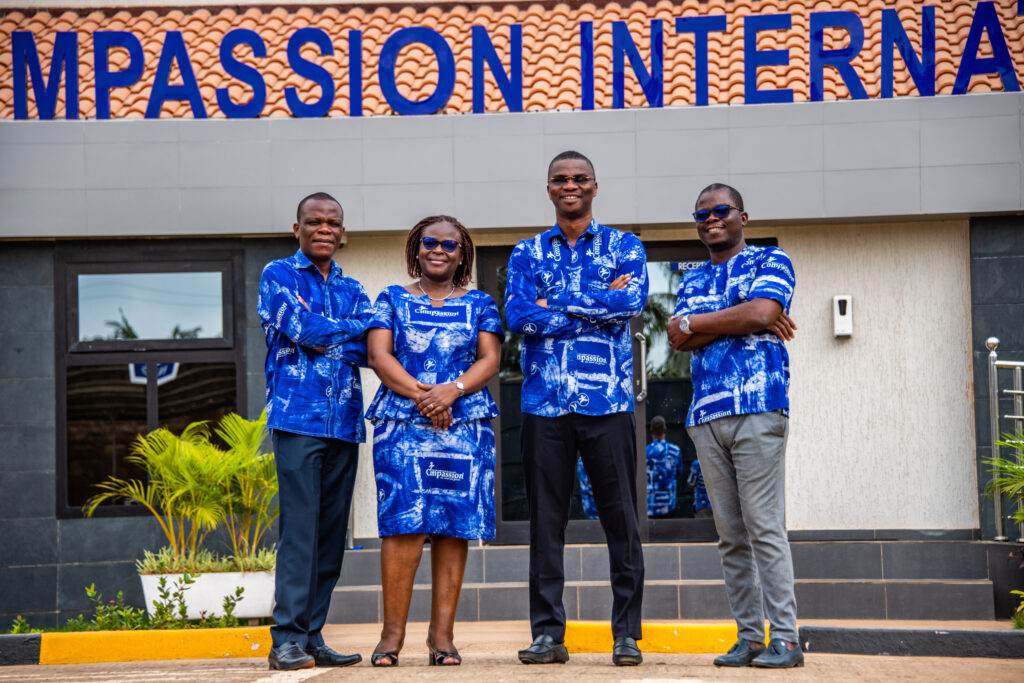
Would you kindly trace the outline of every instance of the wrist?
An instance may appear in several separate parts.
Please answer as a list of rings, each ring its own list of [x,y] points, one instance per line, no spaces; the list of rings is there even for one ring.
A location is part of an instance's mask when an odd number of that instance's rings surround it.
[[[466,392],[465,386],[462,381],[457,379],[452,382],[452,386],[453,386],[457,393],[457,398],[461,398],[465,396]]]

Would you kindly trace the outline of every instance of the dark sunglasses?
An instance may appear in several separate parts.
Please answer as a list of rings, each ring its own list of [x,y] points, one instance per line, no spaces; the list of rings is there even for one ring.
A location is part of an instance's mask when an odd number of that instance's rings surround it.
[[[565,185],[571,180],[577,185],[584,185],[590,182],[593,178],[589,176],[580,174],[580,175],[567,176],[561,175],[549,178],[549,184],[556,187],[560,187]]]
[[[717,218],[722,219],[728,216],[733,209],[740,211],[740,208],[725,204],[714,206],[711,210],[703,209],[693,212],[693,217],[697,223],[701,223],[706,222],[710,218],[712,214]]]
[[[423,237],[421,240],[421,244],[426,250],[431,251],[435,250],[439,246],[447,253],[452,253],[461,246],[460,243],[455,240],[441,240],[431,237]]]

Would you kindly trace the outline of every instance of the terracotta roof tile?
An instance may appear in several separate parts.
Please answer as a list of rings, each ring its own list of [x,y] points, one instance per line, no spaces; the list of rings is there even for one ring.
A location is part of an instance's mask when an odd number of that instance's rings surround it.
[[[728,29],[708,35],[710,102],[739,104],[744,98],[743,49],[743,17],[753,14],[790,13],[793,27],[787,31],[763,31],[759,36],[758,49],[789,49],[789,65],[761,67],[757,79],[760,88],[793,88],[795,100],[809,100],[809,19],[811,11],[842,10],[860,14],[865,27],[865,45],[853,64],[870,98],[881,96],[881,9],[895,7],[916,50],[920,43],[921,4],[910,0],[844,0],[806,4],[796,0],[639,0],[632,2],[565,4],[513,3],[438,7],[373,5],[357,6],[194,9],[11,11],[0,16],[0,66],[11,69],[11,31],[31,30],[42,55],[51,50],[57,31],[129,30],[139,38],[146,56],[143,77],[132,87],[112,89],[109,97],[112,117],[143,117],[166,31],[182,31],[209,117],[222,117],[213,90],[226,86],[235,102],[251,96],[251,88],[227,76],[219,62],[219,42],[234,27],[255,30],[267,44],[267,58],[252,57],[249,48],[236,50],[236,57],[261,71],[268,87],[263,116],[290,116],[283,90],[294,86],[303,100],[319,97],[320,87],[294,73],[287,62],[287,41],[296,28],[307,26],[323,28],[333,40],[334,55],[321,56],[315,44],[305,44],[300,54],[333,72],[336,92],[330,115],[349,115],[347,31],[363,31],[363,111],[367,116],[393,113],[381,93],[377,73],[378,54],[389,36],[402,27],[424,25],[443,33],[456,58],[456,87],[444,111],[471,112],[471,24],[485,27],[499,55],[507,62],[510,23],[521,23],[523,36],[524,109],[531,111],[580,107],[579,22],[594,21],[596,108],[612,107],[612,21],[626,21],[643,59],[649,60],[649,21],[664,18],[665,106],[695,103],[693,36],[674,32],[674,17],[725,14]],[[966,0],[944,0],[936,3],[936,93],[950,93],[977,3]],[[395,79],[403,95],[419,100],[433,93],[437,70],[432,51],[414,43],[400,52]],[[93,53],[88,36],[79,37],[80,111],[83,117],[95,117],[95,93],[92,81]],[[1010,52],[1019,55],[1024,44],[1024,20],[1017,16],[1017,0],[996,0]],[[823,85],[825,99],[849,98],[848,88],[836,68],[824,70]],[[914,82],[898,54],[895,59],[894,90],[897,95],[917,95]],[[485,72],[485,108],[489,111],[505,111],[505,102],[490,71]],[[646,106],[646,99],[637,79],[627,67],[625,106]],[[13,118],[13,79],[0,77],[0,118]],[[968,90],[978,92],[1003,89],[998,75],[974,76]],[[849,39],[845,30],[830,28],[823,34],[826,49],[845,47]],[[165,115],[192,116],[188,101],[167,101],[163,108]],[[128,53],[116,48],[109,53],[112,69],[124,69]],[[29,91],[29,117],[36,117],[34,93]],[[991,56],[991,46],[985,38],[979,55]],[[57,114],[63,115],[63,88],[59,92]],[[175,66],[171,82],[181,78]]]

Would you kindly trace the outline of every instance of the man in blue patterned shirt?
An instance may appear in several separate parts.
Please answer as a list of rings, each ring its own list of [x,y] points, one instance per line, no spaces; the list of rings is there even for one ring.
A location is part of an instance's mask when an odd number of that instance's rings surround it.
[[[635,641],[641,637],[641,609],[644,569],[637,515],[635,430],[630,319],[642,313],[648,292],[645,251],[637,236],[600,225],[593,219],[591,205],[598,189],[593,164],[580,153],[569,151],[557,155],[549,165],[547,189],[557,217],[553,228],[517,244],[509,260],[505,300],[508,328],[523,335],[521,362],[523,374],[521,443],[530,517],[530,609],[533,644],[518,653],[523,663],[565,662],[569,659],[564,643],[565,622],[563,550],[577,456],[581,455],[594,491],[599,517],[608,541],[613,595],[612,615],[613,661],[620,665],[639,664],[642,658]]]
[[[795,285],[794,270],[787,254],[777,247],[747,246],[742,231],[748,220],[740,193],[728,185],[712,184],[699,194],[694,213],[699,239],[708,247],[710,258],[700,269],[687,271],[679,289],[677,309],[667,328],[672,349],[692,351],[691,372],[694,394],[687,418],[687,430],[695,446],[713,510],[727,591],[738,628],[738,641],[728,653],[713,660],[717,666],[756,666],[774,668],[802,667],[804,658],[797,639],[793,570],[785,523],[784,464],[788,424],[789,361],[784,341],[792,338],[794,327],[785,312],[789,309]],[[764,647],[764,613],[770,622],[771,641]]]
[[[344,232],[342,207],[333,197],[323,192],[310,195],[299,203],[293,231],[300,245],[295,255],[268,263],[261,277],[258,308],[268,347],[265,366],[268,427],[272,429],[278,480],[280,509],[276,583],[275,625],[271,628],[273,645],[269,655],[270,668],[288,670],[318,666],[346,666],[361,661],[361,655],[341,655],[325,645],[321,630],[326,620],[331,595],[340,574],[357,463],[358,443],[366,440],[358,366],[366,364],[365,332],[370,316],[371,303],[359,282],[344,275],[333,259]]]

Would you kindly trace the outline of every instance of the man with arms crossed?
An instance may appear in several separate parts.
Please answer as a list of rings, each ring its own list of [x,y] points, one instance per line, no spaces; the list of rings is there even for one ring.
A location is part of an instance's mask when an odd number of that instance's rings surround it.
[[[710,262],[686,273],[680,286],[676,315],[667,326],[671,348],[692,351],[691,368],[694,396],[687,418],[687,430],[694,443],[712,505],[727,591],[738,628],[738,641],[727,653],[713,660],[717,666],[801,667],[805,659],[797,640],[793,569],[785,524],[784,463],[788,424],[789,360],[783,341],[791,339],[795,327],[787,315],[796,281],[790,259],[780,248],[747,246],[742,231],[748,220],[740,194],[728,185],[712,184],[699,194],[694,213],[699,239],[709,248]],[[770,621],[771,642],[764,647],[764,612]]]
[[[321,666],[347,666],[361,661],[360,654],[342,655],[327,647],[320,632],[327,618],[331,595],[340,574],[357,462],[358,443],[365,440],[359,367],[366,364],[365,332],[372,305],[359,282],[344,276],[333,258],[344,234],[342,206],[331,196],[320,191],[301,200],[293,230],[300,248],[293,256],[271,262],[264,269],[260,284],[258,310],[267,339],[266,376],[268,425],[272,430],[279,489],[280,518],[276,578],[276,601],[269,668],[287,670]]]
[[[522,663],[566,662],[563,552],[577,457],[581,455],[591,483],[609,549],[612,590],[613,663],[634,666],[643,660],[635,641],[641,638],[641,610],[644,570],[637,514],[632,355],[629,320],[642,313],[648,292],[645,251],[637,236],[597,224],[590,209],[597,190],[594,167],[584,155],[570,151],[557,155],[549,165],[547,190],[556,212],[554,227],[516,245],[509,262],[505,303],[508,328],[524,335],[521,359],[523,375],[521,444],[530,516],[530,616],[534,644],[518,653]]]

